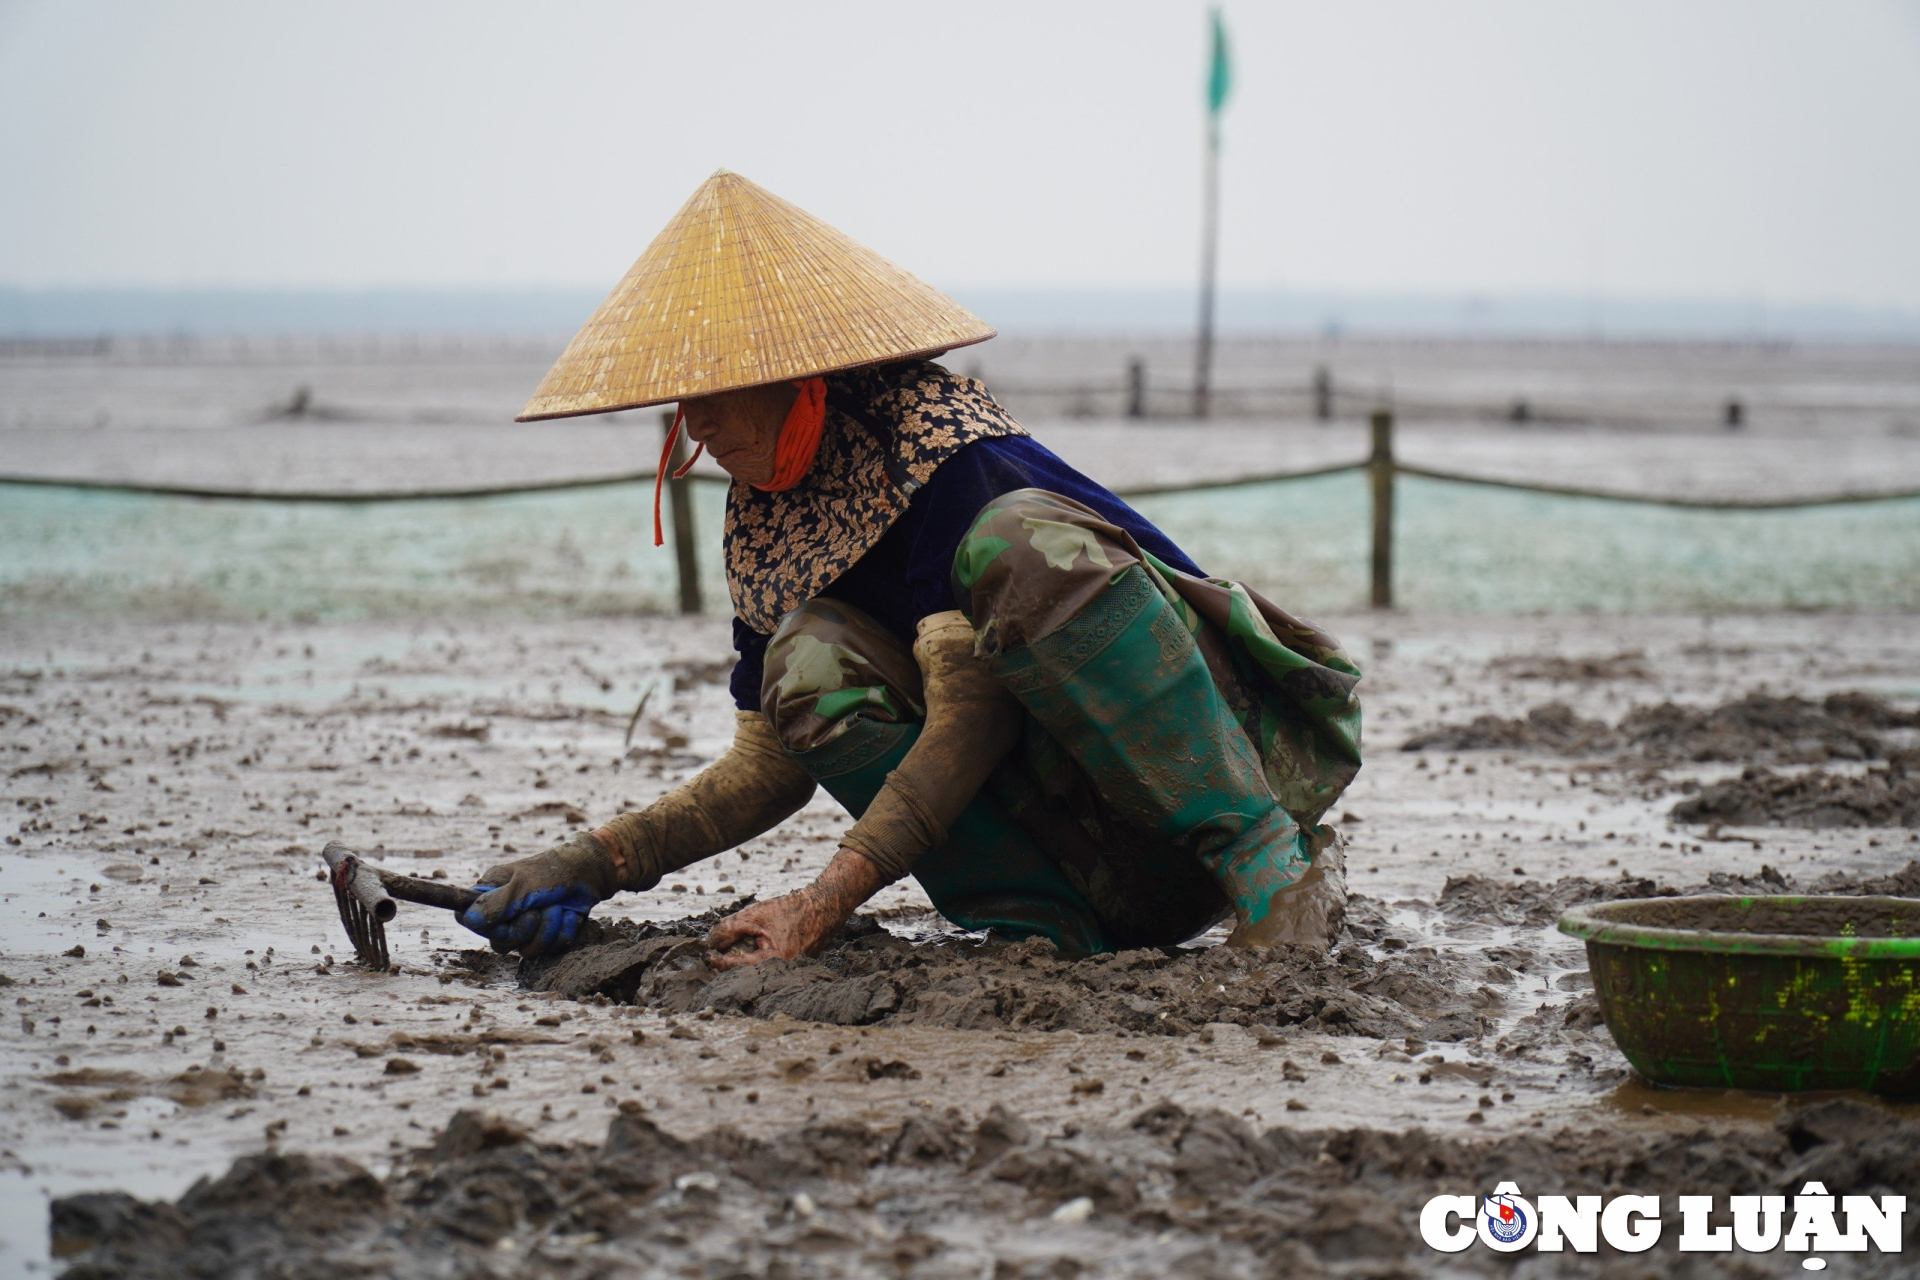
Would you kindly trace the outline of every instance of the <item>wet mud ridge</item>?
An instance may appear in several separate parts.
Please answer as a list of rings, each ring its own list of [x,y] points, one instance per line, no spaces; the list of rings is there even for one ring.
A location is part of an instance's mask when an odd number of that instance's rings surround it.
[[[1808,881],[1796,878],[1764,864],[1754,874],[1710,873],[1704,882],[1681,887],[1667,886],[1643,877],[1625,877],[1607,882],[1575,876],[1552,881],[1512,881],[1480,876],[1450,877],[1439,899],[1446,915],[1512,924],[1552,924],[1567,908],[1590,902],[1699,895],[1769,896],[1778,895],[1858,895],[1920,898],[1920,861],[1913,861],[1887,875],[1855,875],[1833,871]]]
[[[1804,764],[1885,759],[1889,749],[1889,735],[1920,728],[1920,712],[1903,711],[1872,695],[1846,691],[1818,701],[1753,693],[1713,708],[1688,708],[1669,703],[1631,709],[1616,726],[1578,716],[1565,702],[1545,703],[1519,719],[1483,715],[1464,725],[1439,726],[1416,732],[1401,746],[1405,751],[1485,749],[1546,752],[1574,756],[1621,756],[1630,764],[1659,766],[1719,762],[1751,764]]]
[[[972,1030],[1068,1031],[1184,1035],[1216,1022],[1260,1028],[1291,1026],[1337,1034],[1457,1041],[1482,1032],[1485,1012],[1500,1003],[1487,984],[1512,980],[1500,966],[1471,961],[1441,967],[1430,952],[1374,956],[1356,941],[1328,955],[1302,949],[1248,952],[1222,947],[1132,951],[1086,958],[1064,957],[1043,939],[1008,943],[952,937],[917,944],[890,933],[870,917],[856,917],[840,940],[816,960],[766,962],[718,974],[706,964],[703,937],[711,914],[666,926],[615,926],[598,941],[556,958],[522,961],[515,975],[524,987],[579,998],[603,997],[681,1015],[706,1011],[841,1025],[897,1024]],[[503,964],[488,952],[461,953],[477,979]],[[1383,926],[1357,919],[1356,939],[1383,935]],[[1355,916],[1381,915],[1362,900]]]
[[[1770,825],[1816,828],[1857,827],[1920,827],[1920,749],[1894,752],[1885,767],[1871,767],[1859,774],[1835,774],[1821,770],[1785,775],[1761,767],[1749,767],[1738,777],[1710,784],[1675,806],[1670,815],[1678,822],[1754,826]]]
[[[1442,726],[1415,733],[1402,747],[1406,751],[1491,749],[1550,753],[1653,770],[1693,764],[1738,763],[1747,766],[1739,777],[1707,783],[1684,782],[1681,789],[1692,793],[1669,811],[1674,822],[1736,826],[1855,827],[1920,827],[1920,746],[1912,745],[1920,714],[1901,710],[1872,695],[1848,691],[1819,701],[1754,694],[1705,710],[1667,704],[1631,710],[1616,726],[1578,716],[1563,702],[1533,707],[1523,719],[1483,715],[1464,725]],[[1814,768],[1782,773],[1768,766],[1830,765],[1843,769]],[[1844,769],[1844,765],[1868,763],[1864,771]]]
[[[1584,683],[1623,680],[1652,680],[1655,674],[1644,651],[1636,650],[1604,656],[1591,655],[1571,657],[1555,654],[1510,656],[1495,659],[1488,664],[1490,671],[1512,679],[1545,681],[1557,683]]]
[[[53,1204],[53,1241],[68,1280],[184,1280],[188,1277],[580,1277],[662,1275],[750,1277],[1395,1276],[1426,1274],[1438,1259],[1418,1237],[1419,1207],[1433,1194],[1474,1194],[1508,1178],[1534,1194],[1660,1194],[1667,1216],[1660,1244],[1623,1274],[1619,1254],[1557,1254],[1553,1275],[1679,1274],[1677,1196],[1708,1190],[1728,1194],[1791,1194],[1809,1180],[1837,1195],[1905,1194],[1920,1181],[1920,1125],[1868,1101],[1832,1099],[1789,1108],[1769,1129],[1636,1133],[1608,1128],[1464,1140],[1367,1128],[1257,1131],[1230,1115],[1159,1103],[1109,1127],[1044,1133],[998,1106],[976,1123],[922,1111],[898,1125],[814,1124],[758,1140],[723,1127],[686,1139],[660,1129],[635,1106],[615,1117],[601,1145],[542,1145],[494,1114],[467,1110],[384,1180],[337,1156],[271,1152],[239,1159],[223,1177],[200,1180],[175,1203],[146,1203],[116,1192],[74,1195]],[[1447,1258],[1450,1273],[1511,1275],[1513,1261],[1479,1248]],[[1850,1275],[1910,1275],[1901,1254],[1851,1255]],[[1799,1256],[1748,1256],[1742,1275],[1798,1274]],[[1915,1248],[1920,1216],[1906,1215],[1905,1247]]]

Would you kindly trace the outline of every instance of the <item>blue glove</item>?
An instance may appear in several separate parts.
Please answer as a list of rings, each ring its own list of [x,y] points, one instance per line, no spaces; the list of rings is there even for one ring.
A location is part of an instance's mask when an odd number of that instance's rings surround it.
[[[612,858],[597,838],[584,832],[543,853],[487,869],[474,889],[483,895],[457,917],[462,925],[486,938],[496,952],[534,956],[571,944],[591,909],[619,888]]]

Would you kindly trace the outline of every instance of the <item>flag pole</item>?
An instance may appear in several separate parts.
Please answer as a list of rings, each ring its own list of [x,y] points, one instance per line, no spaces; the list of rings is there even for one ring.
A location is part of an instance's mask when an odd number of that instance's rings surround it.
[[[1217,259],[1220,116],[1230,88],[1230,69],[1226,33],[1219,9],[1211,11],[1211,53],[1207,86],[1207,137],[1204,165],[1201,281],[1193,407],[1194,418],[1203,419],[1209,416],[1210,383],[1213,348]]]
[[[1219,142],[1217,124],[1211,118],[1204,165],[1202,254],[1199,315],[1193,409],[1193,416],[1202,419],[1209,417],[1210,376],[1212,363],[1217,247]]]

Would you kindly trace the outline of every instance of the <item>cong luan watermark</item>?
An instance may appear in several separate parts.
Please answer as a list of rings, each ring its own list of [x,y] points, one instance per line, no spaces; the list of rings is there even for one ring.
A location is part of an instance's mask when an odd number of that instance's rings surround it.
[[[1437,1195],[1423,1206],[1419,1226],[1426,1245],[1438,1251],[1459,1253],[1477,1242],[1494,1251],[1597,1252],[1602,1244],[1620,1252],[1644,1252],[1658,1245],[1666,1228],[1660,1195],[1577,1196],[1541,1195],[1534,1202],[1522,1196],[1516,1183],[1502,1182],[1489,1196]],[[1807,1182],[1796,1196],[1756,1195],[1727,1197],[1725,1206],[1732,1221],[1714,1224],[1715,1196],[1677,1196],[1680,1225],[1677,1247],[1680,1252],[1727,1253],[1768,1253],[1777,1249],[1806,1254],[1801,1266],[1814,1271],[1825,1269],[1824,1253],[1901,1252],[1906,1196],[1831,1196],[1820,1182]]]

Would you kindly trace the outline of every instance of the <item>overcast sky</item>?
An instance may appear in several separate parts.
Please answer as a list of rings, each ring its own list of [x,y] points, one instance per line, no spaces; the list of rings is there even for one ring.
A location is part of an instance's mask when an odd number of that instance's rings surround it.
[[[693,188],[717,165],[736,169],[948,288],[1186,285],[1196,264],[1206,6],[1173,0],[755,3],[201,2],[0,0],[0,285],[609,287]],[[1237,3],[1226,3],[1237,81],[1225,122],[1223,283],[1315,291],[1557,293],[1920,306],[1920,0]]]

